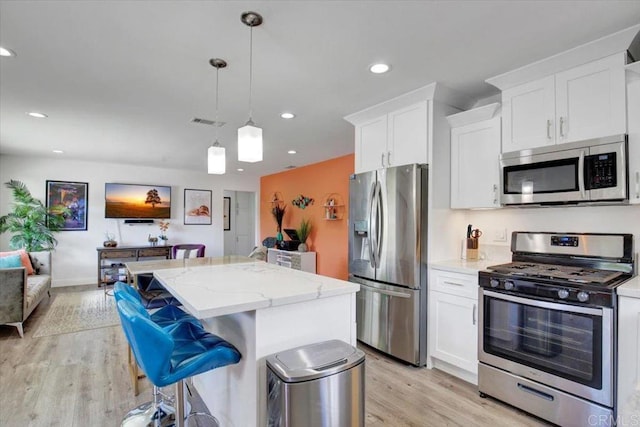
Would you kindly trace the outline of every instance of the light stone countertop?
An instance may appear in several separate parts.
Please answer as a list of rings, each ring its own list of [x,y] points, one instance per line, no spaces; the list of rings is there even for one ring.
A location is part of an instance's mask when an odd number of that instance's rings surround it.
[[[360,288],[358,284],[266,263],[261,261],[250,263],[212,265],[156,270],[154,275],[185,307],[193,315],[201,319],[283,305],[353,293],[357,292]]]
[[[640,276],[636,276],[616,288],[616,291],[619,296],[625,296],[629,297],[640,298]]]
[[[452,260],[438,261],[429,263],[429,268],[465,274],[477,274],[479,271],[484,270],[491,266],[512,262],[508,259],[472,260],[454,259]]]

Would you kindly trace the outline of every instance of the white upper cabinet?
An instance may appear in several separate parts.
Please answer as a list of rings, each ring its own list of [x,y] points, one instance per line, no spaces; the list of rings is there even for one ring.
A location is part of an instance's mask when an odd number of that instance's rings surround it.
[[[450,205],[451,209],[488,208],[495,208],[500,207],[499,196],[499,159],[501,143],[501,121],[499,104],[495,103],[447,117],[451,126],[451,201]]]
[[[640,204],[640,62],[627,66],[627,100],[628,117],[629,177],[629,199],[631,204]]]
[[[356,126],[355,133],[356,142],[355,153],[355,171],[358,172],[385,167],[385,158],[387,151],[387,115],[368,121]]]
[[[427,151],[428,109],[427,102],[424,101],[402,109],[392,112],[388,116],[388,123],[387,166],[396,166],[415,163],[428,163],[428,149]]]
[[[425,86],[347,116],[344,118],[355,126],[355,172],[359,173],[384,168],[417,163],[428,164],[436,159],[448,166],[449,161],[448,138],[442,139],[442,135],[448,135],[448,129],[444,116],[469,106],[471,99],[435,82]],[[435,136],[437,148],[433,147]],[[442,155],[444,147],[446,156]]]
[[[355,169],[356,173],[389,167],[415,163],[428,163],[427,136],[428,125],[427,110],[427,100],[389,113],[383,116],[356,125]]]
[[[556,143],[564,143],[617,134],[624,134],[626,130],[625,63],[625,54],[618,54],[556,74],[555,82],[556,86],[556,115],[558,121],[556,127]]]
[[[620,53],[569,69],[541,79],[508,88],[502,91],[503,111],[503,131],[502,152],[508,152],[554,144],[559,144],[612,135],[626,133],[625,60],[625,53]]]
[[[554,144],[555,96],[555,80],[553,75],[545,78],[514,87],[502,92],[503,112],[503,135],[502,152],[507,152]]]

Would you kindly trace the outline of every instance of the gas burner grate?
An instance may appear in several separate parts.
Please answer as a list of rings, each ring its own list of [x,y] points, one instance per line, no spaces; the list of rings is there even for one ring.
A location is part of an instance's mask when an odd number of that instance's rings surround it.
[[[489,270],[499,273],[521,277],[542,278],[561,281],[566,281],[585,284],[588,283],[606,285],[610,283],[623,274],[623,273],[616,271],[592,269],[560,265],[514,262],[510,263],[488,267]]]

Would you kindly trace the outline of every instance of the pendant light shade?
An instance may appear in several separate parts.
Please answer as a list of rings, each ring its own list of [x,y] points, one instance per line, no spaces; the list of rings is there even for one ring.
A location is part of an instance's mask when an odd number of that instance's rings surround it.
[[[220,68],[224,68],[228,65],[223,59],[215,58],[209,61],[210,65],[216,68],[216,115],[214,124],[216,128],[216,137],[215,141],[208,149],[207,161],[208,167],[208,174],[226,174],[226,157],[225,148],[220,145],[218,141],[218,129],[221,125],[218,119],[218,108],[219,104],[218,99],[218,92],[219,72]]]
[[[208,148],[208,174],[226,174],[226,161],[225,148],[223,147],[216,141],[213,145]]]
[[[262,128],[256,127],[252,121],[248,121],[244,126],[238,129],[238,160],[241,161],[253,163],[258,162],[263,160]]]
[[[249,119],[245,125],[238,129],[238,161],[254,163],[263,160],[263,148],[262,129],[256,126],[252,120],[252,30],[254,26],[259,26],[263,21],[261,15],[255,12],[244,12],[241,16],[241,21],[246,25],[250,27],[250,62],[249,79]]]

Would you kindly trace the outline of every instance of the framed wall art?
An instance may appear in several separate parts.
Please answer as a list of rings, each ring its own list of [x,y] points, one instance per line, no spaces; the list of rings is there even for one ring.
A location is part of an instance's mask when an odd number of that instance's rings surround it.
[[[223,227],[225,231],[229,231],[230,229],[230,204],[231,198],[229,197],[224,197],[223,210]]]
[[[82,231],[87,230],[88,206],[88,183],[80,182],[56,181],[46,180],[46,200],[47,208],[54,213],[57,211],[64,217],[64,224],[60,231]]]
[[[211,225],[212,223],[211,213],[212,207],[212,191],[209,190],[184,189],[184,225]]]

